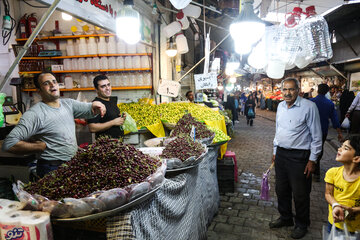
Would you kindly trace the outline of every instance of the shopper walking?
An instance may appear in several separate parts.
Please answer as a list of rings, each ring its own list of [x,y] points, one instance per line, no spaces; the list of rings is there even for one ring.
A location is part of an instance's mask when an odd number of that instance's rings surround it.
[[[350,91],[346,89],[342,94],[340,98],[340,111],[341,117],[340,122],[342,123],[345,118],[347,111],[351,105],[352,101],[354,100],[355,96],[353,91]]]
[[[310,200],[311,184],[312,180],[311,176],[315,169],[315,163],[321,151],[322,137],[319,113],[315,103],[298,96],[300,91],[300,85],[297,79],[293,78],[288,78],[282,81],[282,92],[284,97],[284,101],[280,103],[277,109],[276,120],[276,131],[274,141],[274,154],[272,160],[275,164],[276,180],[276,186],[275,188],[278,200],[278,210],[281,217],[269,224],[270,228],[280,228],[286,226],[293,226],[292,197],[295,203],[295,226],[290,236],[295,239],[299,239],[305,236],[307,232],[307,228],[310,224]]]
[[[245,103],[245,112],[247,121],[247,125],[253,126],[253,120],[255,117],[255,109],[256,105],[255,100],[253,94],[250,94],[248,97],[247,101]]]
[[[358,92],[356,96],[348,110],[346,115],[345,116],[349,118],[350,116],[351,113],[352,115],[351,120],[351,124],[350,133],[353,134],[359,134],[360,132],[360,92]]]
[[[245,115],[245,103],[247,99],[247,98],[245,94],[246,93],[242,93],[240,98],[241,110],[241,114],[244,115]]]
[[[342,141],[343,137],[341,132],[340,125],[334,103],[330,100],[325,97],[326,94],[329,90],[329,86],[326,84],[318,84],[318,94],[316,98],[309,99],[315,103],[319,111],[322,134],[322,148],[321,152],[318,157],[316,162],[316,166],[314,174],[314,180],[318,182],[320,181],[320,161],[323,155],[323,149],[325,141],[327,137],[329,125],[329,117],[332,122],[332,126],[337,130],[338,136],[338,141]]]

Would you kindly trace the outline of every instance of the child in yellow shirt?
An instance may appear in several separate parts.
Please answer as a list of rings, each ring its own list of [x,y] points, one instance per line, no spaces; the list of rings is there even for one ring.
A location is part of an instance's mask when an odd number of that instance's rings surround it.
[[[326,186],[325,197],[329,205],[329,212],[328,219],[330,229],[335,220],[335,226],[339,229],[344,229],[343,222],[345,222],[349,232],[360,231],[360,136],[352,136],[349,140],[345,141],[339,149],[336,157],[336,161],[340,162],[344,165],[340,167],[335,167],[328,170],[325,177]],[[348,216],[344,216],[346,211],[348,212]]]

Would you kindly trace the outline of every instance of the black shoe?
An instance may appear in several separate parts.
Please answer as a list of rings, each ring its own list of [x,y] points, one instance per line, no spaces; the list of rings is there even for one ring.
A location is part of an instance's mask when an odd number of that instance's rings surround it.
[[[269,227],[272,228],[280,228],[286,226],[293,226],[294,224],[294,223],[292,219],[290,220],[283,220],[280,218],[278,218],[278,219],[269,223]]]
[[[306,234],[307,233],[307,229],[305,228],[295,227],[292,231],[290,237],[294,239],[299,239],[303,238]]]

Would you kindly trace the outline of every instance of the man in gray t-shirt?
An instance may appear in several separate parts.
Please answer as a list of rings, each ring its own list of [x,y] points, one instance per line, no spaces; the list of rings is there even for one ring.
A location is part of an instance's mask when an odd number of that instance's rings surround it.
[[[15,153],[38,153],[37,174],[41,177],[48,172],[56,169],[59,165],[65,161],[69,161],[75,154],[77,150],[77,144],[76,139],[74,118],[91,118],[98,114],[104,115],[106,111],[105,107],[101,102],[84,103],[70,99],[59,99],[60,95],[58,84],[53,74],[49,73],[42,73],[33,80],[43,101],[36,104],[24,113],[18,124],[9,134],[6,138],[3,145],[3,150]]]

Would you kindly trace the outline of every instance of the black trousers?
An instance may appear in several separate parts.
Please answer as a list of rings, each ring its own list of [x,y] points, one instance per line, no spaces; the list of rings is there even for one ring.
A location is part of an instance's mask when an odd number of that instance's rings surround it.
[[[279,147],[277,147],[275,162],[276,184],[276,188],[275,188],[278,199],[278,209],[282,220],[293,220],[292,207],[292,197],[294,198],[295,208],[295,225],[301,228],[306,228],[310,223],[310,199],[311,185],[312,177],[306,178],[304,171],[310,156],[310,150],[290,150]]]
[[[360,132],[360,110],[355,110],[354,112],[353,110],[351,121],[351,128],[350,133],[353,134],[359,134]]]
[[[327,132],[326,134],[323,134],[322,137],[322,149],[319,156],[318,155],[317,162],[315,167],[315,171],[314,174],[316,175],[320,175],[320,161],[323,155],[324,149],[324,144],[326,140],[327,136]]]

